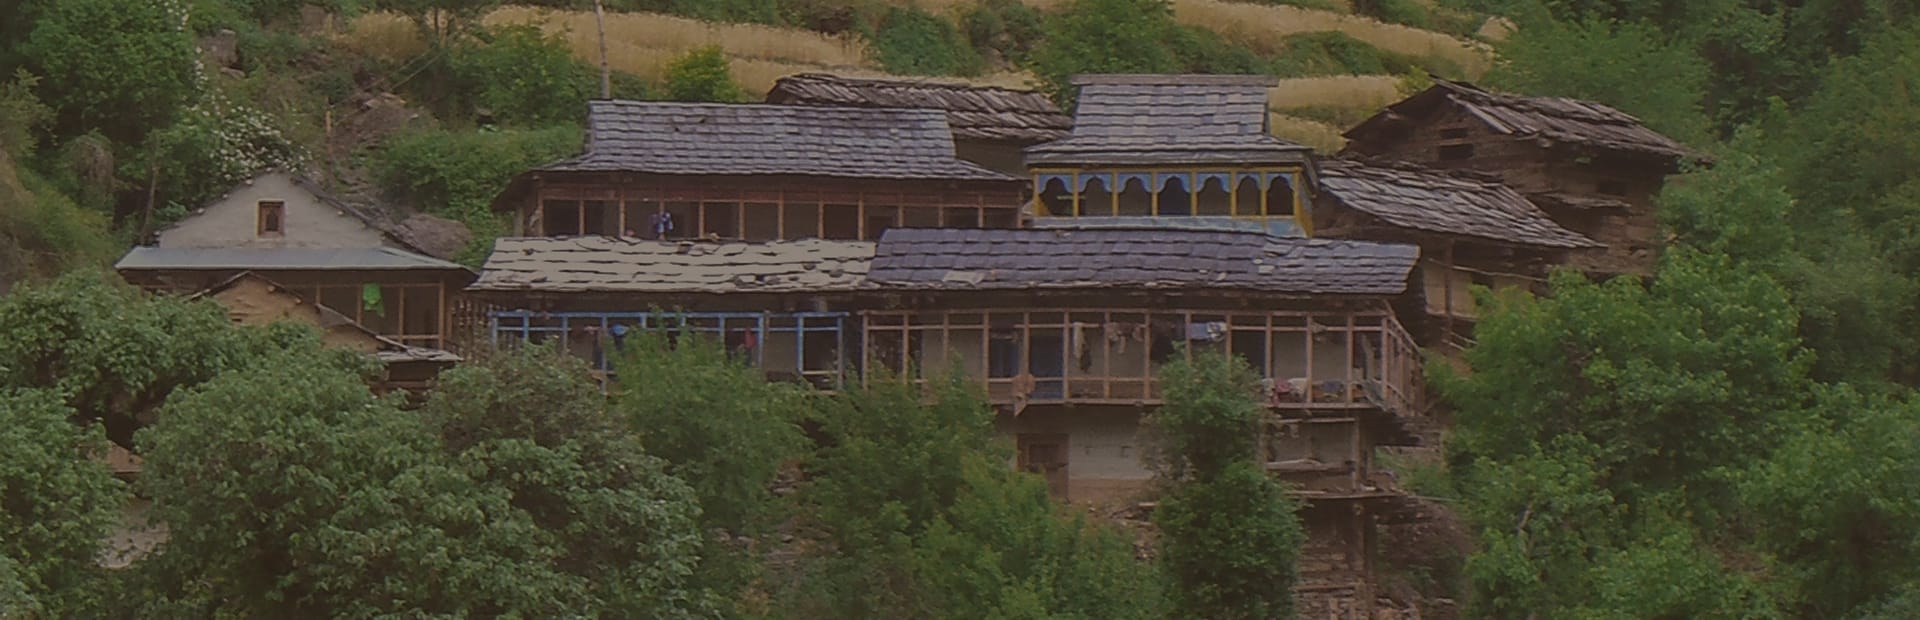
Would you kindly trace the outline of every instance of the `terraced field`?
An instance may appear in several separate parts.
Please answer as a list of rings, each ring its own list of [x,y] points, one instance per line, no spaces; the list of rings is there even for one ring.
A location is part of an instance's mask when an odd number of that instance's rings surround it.
[[[614,69],[652,79],[660,79],[673,59],[701,46],[720,45],[730,57],[733,75],[751,94],[764,94],[779,77],[797,72],[822,71],[854,76],[887,77],[863,41],[795,28],[780,28],[754,24],[723,24],[655,13],[614,13],[606,16],[608,62]],[[1253,42],[1297,34],[1336,31],[1391,53],[1439,60],[1458,67],[1470,77],[1485,71],[1490,55],[1484,43],[1340,12],[1215,0],[1174,0],[1176,21],[1207,29],[1234,40]],[[1334,75],[1287,79],[1271,93],[1275,134],[1323,149],[1338,149],[1342,126],[1399,97],[1400,78],[1389,75]],[[488,24],[534,24],[563,35],[580,58],[597,64],[599,49],[592,12],[516,7],[500,8],[483,19]],[[419,51],[420,44],[407,21],[397,15],[376,13],[357,18],[344,39],[363,51],[400,58]],[[1002,72],[974,78],[921,78],[1015,87],[1030,85],[1033,76],[1017,72]],[[933,0],[915,2],[920,8],[952,16],[978,0]],[[1042,10],[1064,0],[1022,0]]]

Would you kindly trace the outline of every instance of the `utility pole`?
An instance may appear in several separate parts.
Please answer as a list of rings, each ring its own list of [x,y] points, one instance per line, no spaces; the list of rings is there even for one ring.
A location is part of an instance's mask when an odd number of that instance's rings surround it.
[[[600,95],[602,99],[611,99],[610,73],[604,25],[604,11],[603,0],[594,0],[594,5],[600,57],[600,84],[601,88]]]

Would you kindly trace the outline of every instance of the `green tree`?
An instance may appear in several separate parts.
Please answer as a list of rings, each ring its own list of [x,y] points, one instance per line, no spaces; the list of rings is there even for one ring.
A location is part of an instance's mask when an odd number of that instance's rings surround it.
[[[1069,516],[1047,497],[1042,481],[1007,468],[1008,453],[993,440],[992,413],[978,395],[956,380],[936,381],[930,392],[894,379],[879,378],[868,387],[823,400],[817,418],[822,446],[809,462],[810,482],[801,492],[808,522],[823,532],[827,552],[809,559],[800,582],[789,588],[783,604],[795,617],[905,617],[952,618],[1045,617],[1126,618],[1159,617],[1159,594],[1151,571],[1133,558],[1130,547],[1114,533]]]
[[[153,515],[168,527],[168,541],[157,556],[141,560],[139,569],[156,573],[155,582],[171,585],[166,594],[202,617],[361,617],[390,614],[555,616],[565,609],[585,610],[586,581],[553,569],[558,552],[537,525],[502,490],[477,483],[452,464],[422,418],[370,393],[363,381],[364,361],[354,354],[319,355],[317,334],[302,347],[225,373],[170,399],[159,424],[142,432],[146,460],[142,479],[154,500]]]
[[[174,391],[204,382],[224,372],[257,364],[260,356],[283,346],[287,331],[235,329],[224,308],[211,302],[187,302],[178,298],[150,297],[124,284],[112,283],[92,272],[79,271],[44,286],[22,286],[0,300],[0,372],[0,387],[39,388],[55,391],[83,422],[104,424],[108,437],[123,445],[132,445],[134,430],[153,421],[158,409]]]
[[[606,617],[635,618],[673,617],[710,605],[686,586],[701,556],[697,498],[684,482],[666,472],[665,463],[643,451],[640,438],[625,421],[609,415],[605,401],[584,363],[544,348],[530,347],[518,350],[488,353],[441,375],[420,413],[439,433],[448,452],[474,482],[504,492],[510,505],[526,514],[558,553],[553,566],[587,588],[584,608]]]
[[[0,389],[0,444],[7,448],[0,452],[0,616],[33,618],[32,607],[44,606],[51,617],[71,614],[102,574],[97,562],[110,529],[118,522],[121,508],[130,496],[102,463],[108,445],[97,429],[72,424],[72,412],[56,394],[48,391]],[[29,611],[15,616],[15,606]]]
[[[874,48],[881,66],[891,73],[910,75],[977,75],[983,68],[982,59],[952,22],[916,8],[890,7],[881,18],[878,25],[868,37]]]
[[[1266,409],[1257,400],[1257,377],[1241,358],[1208,352],[1167,365],[1161,372],[1167,403],[1151,415],[1149,422],[1157,434],[1161,476],[1171,487],[1153,516],[1161,531],[1161,563],[1168,579],[1171,605],[1177,617],[1256,619],[1293,617],[1292,587],[1297,578],[1297,561],[1306,537],[1297,516],[1298,505],[1257,463],[1255,438]]]
[[[389,138],[369,162],[383,188],[433,213],[461,221],[473,231],[474,240],[458,259],[469,265],[479,265],[491,249],[494,238],[506,231],[505,223],[491,211],[492,201],[504,191],[514,176],[532,167],[549,163],[578,152],[583,134],[577,126],[559,126],[540,129],[506,129],[471,131],[427,130],[400,134]]]
[[[669,67],[663,86],[663,96],[670,101],[693,102],[719,102],[723,103],[740,102],[746,99],[746,93],[733,78],[730,72],[728,59],[720,46],[712,45],[693,50],[675,60]]]
[[[565,41],[558,36],[545,34],[538,26],[521,24],[488,29],[473,39],[463,40],[451,49],[448,58],[449,68],[459,90],[473,105],[491,112],[495,119],[512,125],[543,126],[558,124],[579,124],[586,110],[586,102],[597,92],[597,82],[590,69],[575,59]]]
[[[32,30],[18,48],[30,70],[43,78],[39,96],[57,110],[56,129],[60,135],[73,136],[95,128],[119,144],[137,144],[150,129],[163,123],[196,95],[195,73],[196,49],[178,4],[135,0],[74,0],[47,3],[40,9]]]
[[[1065,103],[1071,96],[1069,79],[1072,75],[1086,73],[1162,73],[1174,71],[1179,65],[1179,56],[1166,44],[1181,36],[1181,27],[1174,21],[1172,4],[1167,0],[1072,0],[1063,9],[1047,17],[1045,35],[1033,54],[1032,68],[1056,99]]]
[[[1490,85],[1516,92],[1587,99],[1602,102],[1639,117],[1653,128],[1684,142],[1697,142],[1709,136],[1707,118],[1702,108],[1708,71],[1696,54],[1685,46],[1672,43],[1655,28],[1635,23],[1596,21],[1572,23],[1551,22],[1520,30],[1501,46],[1498,64],[1486,78]]]

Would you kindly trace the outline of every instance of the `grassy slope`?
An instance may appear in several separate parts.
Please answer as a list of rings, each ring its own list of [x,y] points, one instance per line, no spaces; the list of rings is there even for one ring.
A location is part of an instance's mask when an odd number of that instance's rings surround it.
[[[615,13],[606,16],[608,63],[617,70],[653,79],[663,77],[667,65],[678,56],[701,46],[719,44],[729,53],[735,78],[752,94],[764,94],[780,76],[807,71],[826,71],[844,75],[887,77],[862,41],[798,29],[749,24],[722,24],[654,13]],[[1211,0],[1174,0],[1177,20],[1248,43],[1308,32],[1338,31],[1389,52],[1442,59],[1461,68],[1470,76],[1476,76],[1488,66],[1485,45],[1432,32],[1338,12]],[[1331,122],[1359,116],[1397,98],[1399,80],[1392,75],[1310,77],[1284,80],[1272,93],[1275,134],[1323,149],[1338,149],[1341,126]],[[599,55],[592,12],[506,7],[485,17],[488,24],[534,23],[565,35],[579,58],[597,64]],[[400,59],[419,52],[420,45],[406,19],[388,13],[358,17],[345,37],[347,45],[364,52]],[[951,78],[969,83],[1019,87],[1032,82],[1030,74],[1004,72],[971,79]],[[931,11],[954,14],[978,0],[936,0],[917,4]],[[1043,9],[1062,0],[1023,0]]]

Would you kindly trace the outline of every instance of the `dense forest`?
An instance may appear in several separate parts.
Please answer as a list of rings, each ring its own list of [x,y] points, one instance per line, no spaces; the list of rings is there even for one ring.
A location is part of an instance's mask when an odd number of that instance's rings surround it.
[[[888,383],[829,396],[765,383],[712,347],[639,342],[616,363],[633,371],[603,393],[572,363],[537,350],[488,354],[447,374],[419,403],[368,391],[364,360],[324,348],[304,329],[237,327],[213,304],[143,296],[102,271],[124,248],[260,170],[308,170],[351,196],[460,222],[473,233],[462,260],[475,261],[501,226],[486,207],[512,173],[578,149],[586,100],[600,92],[599,73],[575,19],[591,2],[534,2],[555,13],[476,0],[0,0],[0,477],[0,618],[378,616],[1286,618],[1300,530],[1283,490],[1253,467],[1246,431],[1260,416],[1246,369],[1213,357],[1168,371],[1178,389],[1158,417],[1163,488],[1150,535],[1054,504],[1039,479],[1008,470],[980,396],[955,387],[931,397]],[[1586,98],[1617,106],[1711,157],[1670,181],[1659,202],[1667,240],[1655,274],[1598,283],[1561,273],[1548,296],[1496,298],[1461,361],[1435,360],[1429,373],[1452,418],[1442,457],[1399,462],[1406,484],[1452,512],[1465,542],[1455,551],[1385,561],[1425,597],[1458,599],[1469,618],[1909,618],[1920,614],[1920,325],[1920,183],[1908,178],[1920,164],[1920,11],[1899,0],[1091,0],[910,3],[879,0],[607,0],[609,24],[665,40],[684,18],[723,35],[670,50],[622,44],[610,91],[622,98],[742,102],[764,87],[752,71],[796,65],[995,82],[1013,76],[1064,98],[1063,78],[1081,72],[1263,73],[1353,85],[1377,75],[1402,94],[1432,73],[1522,93]],[[133,420],[146,471],[132,488],[98,465],[107,418]],[[117,544],[136,494],[167,541],[139,559],[102,561],[102,540]],[[1284,116],[1339,127],[1370,113],[1378,97],[1308,97]]]

